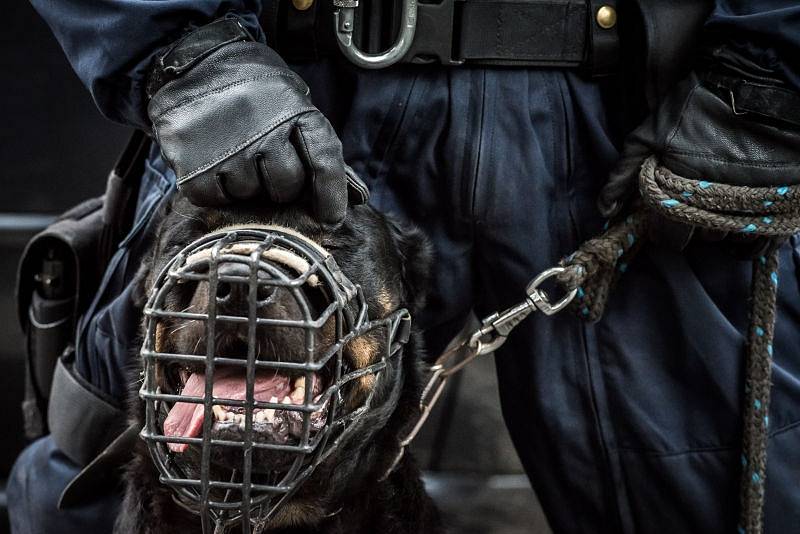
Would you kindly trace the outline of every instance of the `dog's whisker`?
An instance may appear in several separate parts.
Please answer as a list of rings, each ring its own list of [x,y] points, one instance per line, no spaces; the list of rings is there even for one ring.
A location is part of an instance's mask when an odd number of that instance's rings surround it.
[[[178,326],[170,331],[169,335],[175,334],[175,333],[188,327],[191,326],[191,323],[190,323],[186,322],[188,323]]]

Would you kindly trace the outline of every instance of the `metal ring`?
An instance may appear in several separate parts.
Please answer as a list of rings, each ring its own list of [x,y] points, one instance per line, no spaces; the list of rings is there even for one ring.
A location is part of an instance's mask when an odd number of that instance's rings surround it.
[[[577,294],[577,287],[566,293],[560,300],[553,304],[551,304],[547,294],[539,290],[539,286],[547,280],[565,272],[567,270],[562,267],[554,267],[544,271],[531,281],[526,290],[529,300],[536,309],[549,316],[559,312],[569,305]]]

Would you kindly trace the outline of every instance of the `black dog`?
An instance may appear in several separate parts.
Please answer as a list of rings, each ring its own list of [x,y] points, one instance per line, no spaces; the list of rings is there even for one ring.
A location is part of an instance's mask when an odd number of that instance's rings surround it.
[[[413,331],[403,357],[403,383],[398,402],[379,407],[382,413],[360,425],[356,434],[319,466],[291,499],[277,510],[264,531],[270,533],[436,533],[442,530],[436,507],[426,493],[413,460],[408,454],[387,478],[382,478],[397,454],[399,438],[418,412],[417,404],[424,375],[422,347],[418,334]],[[218,229],[238,225],[268,224],[291,228],[318,243],[332,254],[343,273],[363,290],[371,317],[381,318],[402,307],[413,315],[422,307],[430,262],[430,245],[418,230],[400,225],[364,205],[351,209],[344,226],[328,232],[299,210],[259,208],[201,209],[176,196],[160,213],[161,221],[153,239],[153,255],[140,273],[140,296],[143,300],[154,284],[154,278],[174,255],[193,240]],[[159,482],[158,473],[144,443],[139,443],[125,473],[126,492],[115,533],[200,533],[200,519],[174,502],[172,490]],[[259,358],[293,359],[293,334],[274,331]],[[379,348],[368,343],[346,349],[347,365],[355,370],[378,360]],[[203,333],[187,328],[166,337],[169,349],[176,352],[196,350]],[[131,418],[141,426],[144,422],[143,402],[138,398],[138,367],[130,404]],[[182,301],[171,305],[186,307],[209,297],[200,289],[187,287]],[[346,401],[356,402],[373,384],[366,377],[347,392]],[[273,457],[255,455],[253,471],[269,471]],[[184,447],[180,455],[189,460],[197,457],[197,447]],[[185,384],[187,371],[180,380]],[[224,464],[224,457],[214,460]]]

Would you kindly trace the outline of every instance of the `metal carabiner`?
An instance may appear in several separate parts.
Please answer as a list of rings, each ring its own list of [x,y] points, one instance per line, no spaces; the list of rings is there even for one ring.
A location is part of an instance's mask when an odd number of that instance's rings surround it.
[[[353,39],[355,11],[359,4],[359,0],[333,0],[333,4],[337,8],[334,15],[335,32],[340,49],[351,62],[360,67],[368,69],[376,69],[388,67],[403,58],[410,48],[416,31],[417,21],[417,0],[402,0],[401,23],[397,38],[392,46],[386,51],[375,54],[367,53],[357,47]]]
[[[522,302],[502,312],[493,314],[483,319],[481,328],[472,335],[468,343],[478,355],[486,354],[494,351],[503,345],[511,331],[524,319],[534,311],[539,311],[549,316],[561,311],[574,299],[577,293],[577,289],[570,290],[557,302],[551,304],[549,296],[539,287],[547,280],[560,274],[566,270],[562,267],[555,267],[542,272],[530,282],[526,289],[527,298]]]

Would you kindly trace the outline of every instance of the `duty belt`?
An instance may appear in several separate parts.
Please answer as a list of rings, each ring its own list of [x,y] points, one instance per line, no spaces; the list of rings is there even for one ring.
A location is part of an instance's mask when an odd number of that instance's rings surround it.
[[[304,61],[342,54],[358,66],[366,68],[381,68],[397,63],[463,65],[578,68],[594,75],[610,74],[615,70],[619,53],[616,1],[562,0],[443,0],[437,3],[411,0],[361,2],[354,0],[273,0],[266,3],[262,22],[271,45],[290,61]]]

